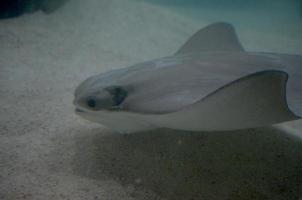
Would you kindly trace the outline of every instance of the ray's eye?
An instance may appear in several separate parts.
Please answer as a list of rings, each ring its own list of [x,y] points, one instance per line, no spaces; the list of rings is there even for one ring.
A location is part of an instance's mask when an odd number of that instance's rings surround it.
[[[92,98],[89,98],[87,101],[87,106],[91,108],[95,108],[96,106],[96,100]]]

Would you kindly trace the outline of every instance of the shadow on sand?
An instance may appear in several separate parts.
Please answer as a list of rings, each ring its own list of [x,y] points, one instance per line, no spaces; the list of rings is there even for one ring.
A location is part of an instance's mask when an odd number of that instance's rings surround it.
[[[127,135],[111,134],[105,136],[98,133],[84,134],[76,139],[76,153],[74,159],[74,174],[95,179],[113,179],[118,181],[126,187],[130,186],[134,189],[130,193],[135,199],[155,199],[150,197],[139,195],[138,191],[146,190],[151,191],[166,199],[176,200],[185,199],[199,199],[208,200],[223,199],[230,200],[255,199],[259,200],[266,199],[299,199],[302,195],[302,143],[275,129],[254,129],[242,131],[213,133],[196,133],[168,130],[160,130]]]

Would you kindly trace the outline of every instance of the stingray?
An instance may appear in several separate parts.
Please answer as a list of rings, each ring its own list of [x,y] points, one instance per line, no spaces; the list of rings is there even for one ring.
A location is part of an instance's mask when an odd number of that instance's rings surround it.
[[[223,22],[219,22],[207,26],[193,35],[174,55],[134,65],[130,67],[114,70],[91,77],[86,80],[76,88],[74,102],[77,114],[88,120],[100,123],[105,126],[120,133],[126,133],[150,130],[160,128],[165,128],[192,131],[224,131],[262,127],[299,119],[302,115],[302,55],[296,55],[258,52],[247,52],[240,43],[233,26]]]

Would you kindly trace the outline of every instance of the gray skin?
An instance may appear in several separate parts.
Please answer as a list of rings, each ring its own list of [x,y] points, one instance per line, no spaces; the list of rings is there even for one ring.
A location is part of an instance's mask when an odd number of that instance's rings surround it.
[[[238,40],[233,27],[226,23],[215,23],[202,29],[195,34],[177,51],[175,55],[138,64],[131,67],[115,70],[91,77],[78,86],[76,90],[74,103],[78,114],[89,120],[97,122],[120,132],[132,132],[157,128],[161,127],[188,130],[230,130],[257,127],[293,120],[302,115],[302,57],[298,55],[267,53],[246,52]],[[234,103],[240,104],[249,94],[253,94],[245,104],[239,111]],[[220,113],[232,113],[237,113],[215,121]],[[255,90],[252,85],[256,85],[257,81],[265,85],[260,85],[259,89]],[[261,98],[267,104],[254,103]],[[258,72],[266,72],[264,77]],[[243,81],[239,81],[245,77],[251,77]],[[269,88],[273,84],[279,87]],[[279,96],[279,105],[275,100]],[[260,107],[263,112],[256,112]],[[261,88],[268,89],[261,92]],[[243,90],[247,91],[243,97]],[[217,117],[213,114],[217,111]],[[271,105],[275,106],[268,109]],[[258,76],[249,76],[254,74]],[[226,87],[233,84],[234,86]]]

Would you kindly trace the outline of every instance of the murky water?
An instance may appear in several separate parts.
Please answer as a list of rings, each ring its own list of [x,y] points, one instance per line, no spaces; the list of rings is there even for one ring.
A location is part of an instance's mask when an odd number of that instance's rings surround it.
[[[191,132],[162,129],[126,135],[121,135],[102,126],[85,120],[74,114],[73,93],[77,85],[91,75],[135,64],[135,63],[173,54],[194,32],[213,22],[224,21],[233,24],[244,47],[250,51],[262,51],[298,54],[302,54],[302,2],[298,0],[254,1],[192,0],[186,1],[174,0],[70,0],[50,13],[45,12],[40,7],[17,17],[0,20],[0,193],[0,199],[110,199],[114,200],[123,199],[167,199],[171,200],[196,199],[214,200],[263,199],[297,200],[302,198],[302,162],[301,121],[284,125],[279,129],[270,127],[240,131],[218,132]],[[56,7],[50,4],[46,9]]]

